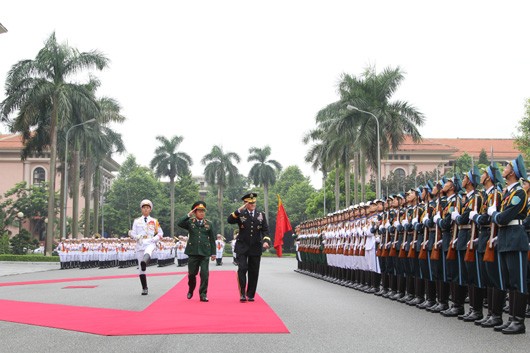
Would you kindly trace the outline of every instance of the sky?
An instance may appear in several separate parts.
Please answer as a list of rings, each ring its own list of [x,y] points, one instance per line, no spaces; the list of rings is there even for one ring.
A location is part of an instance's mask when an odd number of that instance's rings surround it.
[[[387,67],[400,67],[405,73],[405,79],[393,98],[407,101],[425,115],[426,121],[419,129],[424,138],[512,138],[524,113],[524,105],[530,94],[529,1],[376,1],[300,1],[296,0],[242,1],[225,0],[163,1],[112,1],[96,0],[85,2],[51,0],[43,1],[5,1],[0,7],[0,21],[9,31],[0,35],[0,101],[5,98],[4,84],[7,72],[18,60],[33,59],[54,30],[59,42],[65,42],[81,51],[99,50],[112,61],[108,69],[95,73],[102,83],[97,95],[112,97],[120,102],[126,122],[114,127],[123,137],[128,153],[133,154],[141,165],[148,165],[158,144],[155,137],[160,135],[170,138],[176,135],[185,137],[179,149],[193,158],[192,174],[201,175],[205,167],[199,162],[216,144],[241,156],[240,172],[246,175],[252,166],[247,161],[249,148],[270,145],[273,158],[285,166],[298,165],[317,188],[321,185],[321,174],[314,172],[303,159],[309,147],[302,142],[303,135],[315,127],[315,116],[319,110],[338,99],[337,85],[343,73],[359,76],[370,65],[381,71]],[[113,157],[119,162],[124,162],[126,155]],[[8,133],[6,126],[0,124],[0,133]]]

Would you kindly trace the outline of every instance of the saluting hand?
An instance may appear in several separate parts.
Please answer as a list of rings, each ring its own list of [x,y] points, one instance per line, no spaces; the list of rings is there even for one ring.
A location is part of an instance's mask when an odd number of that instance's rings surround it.
[[[197,207],[196,207],[188,213],[188,217],[192,217],[192,216],[196,210]]]
[[[247,202],[245,202],[244,205],[242,205],[239,209],[238,207],[238,212],[241,212],[246,208]]]

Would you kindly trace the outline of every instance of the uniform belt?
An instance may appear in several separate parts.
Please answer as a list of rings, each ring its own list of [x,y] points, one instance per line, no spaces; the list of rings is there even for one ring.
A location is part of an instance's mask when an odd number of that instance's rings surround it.
[[[469,224],[467,225],[460,225],[459,224],[458,229],[471,229],[471,225]]]
[[[507,225],[500,225],[500,227],[504,227],[517,225],[521,225],[523,221],[521,220],[514,220],[510,221]]]
[[[433,228],[428,228],[430,232],[431,231],[435,231],[436,229],[436,227],[431,227]]]

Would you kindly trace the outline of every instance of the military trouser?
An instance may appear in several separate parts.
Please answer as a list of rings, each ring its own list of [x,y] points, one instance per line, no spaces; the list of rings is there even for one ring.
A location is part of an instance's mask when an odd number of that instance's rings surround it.
[[[200,277],[201,281],[199,291],[201,297],[207,295],[208,282],[209,278],[209,256],[190,255],[188,265],[188,280],[189,292],[192,294],[196,286],[196,276],[199,272],[200,268]]]

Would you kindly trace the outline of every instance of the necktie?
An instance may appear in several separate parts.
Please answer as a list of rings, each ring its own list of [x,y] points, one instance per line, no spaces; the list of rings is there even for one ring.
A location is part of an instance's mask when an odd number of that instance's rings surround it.
[[[250,217],[253,218],[253,212],[250,212]]]
[[[144,217],[144,222],[147,223],[147,217]]]

